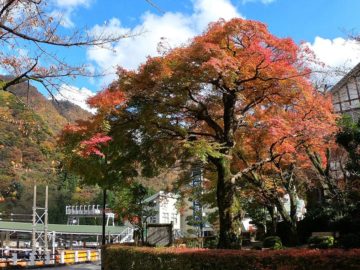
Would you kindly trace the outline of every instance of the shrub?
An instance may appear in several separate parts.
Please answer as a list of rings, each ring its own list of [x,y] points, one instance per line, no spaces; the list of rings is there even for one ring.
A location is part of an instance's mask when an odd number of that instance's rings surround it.
[[[334,237],[332,236],[312,236],[314,237],[310,237],[308,241],[309,247],[314,248],[318,248],[322,249],[326,248],[330,248],[334,246]]]
[[[174,241],[174,245],[178,247],[181,246],[186,246],[188,248],[198,248],[202,247],[203,243],[203,239],[199,237],[195,238],[188,238],[182,237],[184,238],[179,238]]]
[[[268,236],[270,237],[266,237],[263,242],[263,247],[265,248],[269,248],[275,250],[279,250],[283,248],[281,238],[277,236]]]
[[[218,237],[216,236],[212,236],[208,237],[204,237],[204,243],[203,247],[206,248],[213,249],[217,247],[218,241]]]
[[[250,270],[267,270],[271,269],[286,270],[346,270],[354,270],[359,269],[360,261],[360,249],[346,250],[333,249],[325,250],[303,249],[271,250],[264,251],[246,250],[218,250],[179,248],[160,248],[138,247],[130,247],[115,245],[109,245],[104,247],[103,253],[102,253],[105,270],[118,270],[122,269],[143,270],[159,270],[163,269],[180,270],[188,269],[191,270],[231,270],[235,269]]]
[[[352,248],[360,248],[360,234],[357,234],[351,233],[349,234],[343,235],[339,240],[339,246],[347,249]]]

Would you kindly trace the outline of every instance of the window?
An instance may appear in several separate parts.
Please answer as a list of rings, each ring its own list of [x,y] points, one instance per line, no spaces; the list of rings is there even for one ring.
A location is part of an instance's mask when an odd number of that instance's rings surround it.
[[[154,224],[155,222],[156,224],[157,220],[156,216],[151,216],[149,222],[150,223]]]
[[[164,223],[170,223],[169,217],[169,213],[165,212],[164,212],[162,216],[163,222]]]
[[[173,224],[176,224],[177,222],[177,214],[176,213],[172,213],[171,218],[171,222],[172,220]]]
[[[212,231],[203,231],[203,236],[206,237],[213,236],[214,234],[214,232]]]

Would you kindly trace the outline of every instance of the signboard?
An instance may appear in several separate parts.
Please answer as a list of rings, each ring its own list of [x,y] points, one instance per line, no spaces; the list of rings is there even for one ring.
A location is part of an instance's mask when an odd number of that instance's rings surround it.
[[[147,227],[146,234],[147,238],[147,243],[152,246],[158,246],[160,247],[171,246],[173,241],[172,228],[173,227],[172,223],[168,224],[148,224]]]

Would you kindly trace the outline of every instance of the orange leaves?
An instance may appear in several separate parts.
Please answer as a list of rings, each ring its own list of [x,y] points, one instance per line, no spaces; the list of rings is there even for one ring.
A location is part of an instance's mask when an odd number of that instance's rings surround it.
[[[331,147],[334,143],[334,135],[337,130],[336,123],[336,116],[332,112],[331,102],[328,98],[317,92],[305,81],[297,86],[297,90],[291,94],[291,102],[283,104],[279,103],[273,105],[269,110],[256,113],[256,118],[253,119],[255,127],[250,130],[247,136],[249,136],[247,147],[248,152],[252,152],[261,153],[266,156],[269,150],[282,156],[282,160],[283,164],[295,163],[300,167],[309,167],[309,160],[306,153],[306,149],[311,149],[323,157],[323,161],[326,161],[325,154],[326,148]],[[255,128],[261,121],[261,129]],[[250,141],[256,141],[256,143],[248,142]],[[285,87],[284,95],[287,89]]]
[[[123,104],[125,100],[124,93],[117,89],[108,88],[100,92],[96,95],[95,96],[88,99],[87,102],[91,107],[106,111],[114,109],[117,106],[119,106]]]
[[[151,101],[154,105],[151,112],[154,118],[160,115],[162,125],[169,119],[173,119],[169,126],[173,125],[176,121],[191,132],[209,135],[203,139],[222,144],[235,145],[222,139],[232,136],[236,143],[253,155],[255,161],[261,159],[271,151],[289,156],[289,161],[295,159],[289,155],[297,155],[304,146],[320,149],[328,143],[335,129],[335,118],[331,110],[331,102],[319,94],[312,88],[308,79],[309,70],[304,67],[303,56],[312,52],[304,50],[299,58],[299,47],[290,38],[279,38],[271,34],[264,23],[241,19],[234,19],[228,22],[221,20],[210,25],[205,33],[194,38],[189,45],[167,51],[163,56],[151,58],[136,71],[132,72],[120,69],[118,85],[129,98],[135,97],[139,100]],[[224,95],[234,96],[234,108],[228,109],[230,103],[224,103]],[[228,110],[234,112],[225,119],[224,112]],[[230,129],[233,135],[226,134]],[[226,130],[225,126],[232,126]],[[143,117],[149,117],[148,113]]]
[[[78,123],[76,124],[67,124],[63,129],[63,133],[85,133],[88,129],[88,127],[87,126],[83,124]]]
[[[203,68],[209,69],[213,68],[215,72],[220,73],[225,81],[227,76],[232,77],[227,80],[230,84],[229,86],[233,87],[237,81],[250,79],[255,76],[263,79],[276,78],[283,78],[299,74],[294,65],[297,59],[298,48],[291,39],[281,39],[274,36],[269,33],[265,25],[259,22],[240,19],[234,19],[229,22],[220,21],[210,25],[209,30],[201,36],[195,38],[193,43],[188,49],[190,54],[200,56],[205,59],[202,64]]]
[[[97,109],[97,113],[85,121],[78,121],[74,124],[65,126],[59,138],[59,143],[64,149],[68,156],[71,157],[75,154],[75,158],[81,157],[86,159],[87,158],[96,156],[102,158],[106,157],[102,150],[103,147],[108,145],[108,143],[113,139],[107,134],[111,128],[107,116],[112,112],[122,106],[124,106],[125,98],[124,93],[112,84],[110,87],[100,92],[95,96],[88,100],[88,104],[92,107]]]

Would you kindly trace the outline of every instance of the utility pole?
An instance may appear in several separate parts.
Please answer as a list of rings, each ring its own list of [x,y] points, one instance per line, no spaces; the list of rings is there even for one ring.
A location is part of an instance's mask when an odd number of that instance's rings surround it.
[[[48,258],[49,253],[48,248],[48,185],[46,185],[45,192],[45,201],[44,218],[44,253],[46,258]]]
[[[36,212],[37,208],[36,203],[37,187],[35,183],[34,185],[33,203],[33,209],[32,207],[33,212],[32,221],[32,256],[35,256],[36,248]]]
[[[106,206],[106,196],[107,196],[106,192],[106,188],[104,186],[103,191],[103,198],[102,221],[102,245],[103,247],[106,243],[105,236],[106,218],[106,212],[105,214]],[[104,267],[103,260],[101,257],[101,270],[102,270],[106,269]]]
[[[35,182],[34,184],[33,204],[32,225],[32,258],[31,263],[35,265],[35,261],[36,245],[37,241],[41,239],[41,234],[43,234],[43,238],[42,238],[44,246],[44,252],[46,256],[48,253],[48,186],[46,186],[45,191],[45,207],[43,208],[37,206],[37,186]],[[44,225],[43,230],[38,232],[37,229],[37,225],[40,224]],[[38,213],[38,210],[42,210],[42,212]]]
[[[105,245],[106,243],[106,238],[105,240],[106,236],[105,230],[106,224],[106,212],[105,214],[106,208],[106,196],[107,196],[106,192],[106,188],[104,188],[103,191],[103,200],[102,223],[102,245]]]

